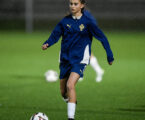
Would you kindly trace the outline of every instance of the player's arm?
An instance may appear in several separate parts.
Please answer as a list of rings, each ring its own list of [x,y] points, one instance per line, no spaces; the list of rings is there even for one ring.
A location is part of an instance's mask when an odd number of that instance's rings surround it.
[[[48,39],[48,40],[45,41],[42,46],[42,50],[46,50],[47,48],[51,46],[57,42],[58,42],[59,39],[62,34],[62,30],[61,21],[60,24],[59,22],[53,31]]]
[[[104,34],[98,27],[94,22],[90,22],[89,25],[89,29],[93,36],[101,42],[105,50],[106,50],[107,58],[109,65],[113,65],[112,64],[114,60],[113,54],[108,41],[105,35]]]

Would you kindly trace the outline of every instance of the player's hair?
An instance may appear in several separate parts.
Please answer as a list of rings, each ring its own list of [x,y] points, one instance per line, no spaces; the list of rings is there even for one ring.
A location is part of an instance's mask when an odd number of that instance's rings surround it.
[[[86,0],[80,0],[81,4],[85,4],[84,5],[86,4]],[[85,8],[82,8],[81,12],[82,11],[83,12]]]
[[[84,4],[86,3],[86,0],[80,0],[81,3]]]

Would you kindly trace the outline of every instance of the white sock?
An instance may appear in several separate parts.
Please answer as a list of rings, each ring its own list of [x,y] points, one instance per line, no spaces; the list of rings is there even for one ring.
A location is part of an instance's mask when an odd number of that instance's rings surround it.
[[[92,68],[93,68],[97,75],[98,74],[99,74],[103,71],[98,62],[96,57],[94,56],[92,56],[90,60],[90,64]]]
[[[70,118],[74,119],[75,113],[76,105],[77,104],[68,102],[67,110],[68,114],[68,118]]]

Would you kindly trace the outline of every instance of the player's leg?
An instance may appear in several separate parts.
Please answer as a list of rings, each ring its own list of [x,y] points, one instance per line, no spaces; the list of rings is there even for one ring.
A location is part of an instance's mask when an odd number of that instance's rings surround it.
[[[99,64],[96,57],[92,54],[91,53],[90,64],[91,66],[96,73],[97,74],[96,81],[96,82],[100,82],[102,79],[104,72],[104,71]]]
[[[68,78],[63,78],[65,79],[61,79],[60,82],[60,88],[61,94],[63,98],[64,101],[67,102],[68,102],[67,88],[66,86]]]
[[[71,73],[68,80],[67,84],[67,88],[69,100],[69,102],[76,103],[76,97],[75,86],[77,82],[80,77],[80,75],[78,73],[72,72]]]
[[[63,98],[64,101],[67,102],[68,102],[67,88],[66,86],[67,84],[68,78],[70,74],[71,66],[69,63],[60,63],[60,67],[59,65],[60,71],[60,77],[59,75],[60,81],[60,88],[61,94]]]
[[[80,75],[78,73],[72,72],[71,73],[68,80],[67,85],[67,91],[69,99],[68,106],[68,116],[69,120],[73,119],[71,120],[73,120],[75,115],[76,103],[76,95],[75,86],[80,77]]]

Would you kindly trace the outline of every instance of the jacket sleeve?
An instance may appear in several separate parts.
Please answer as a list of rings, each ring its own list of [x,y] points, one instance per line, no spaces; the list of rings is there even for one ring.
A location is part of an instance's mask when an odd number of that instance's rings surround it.
[[[114,60],[112,51],[110,47],[109,43],[105,35],[104,34],[98,27],[94,22],[90,22],[89,25],[89,30],[93,36],[101,42],[106,52],[107,56],[107,58],[108,62],[112,62]]]
[[[45,41],[43,45],[48,43],[49,44],[48,48],[49,47],[56,43],[56,41],[57,43],[62,34],[62,30],[63,32],[61,22],[57,24],[57,25],[52,32],[49,38],[47,38],[49,39]]]

